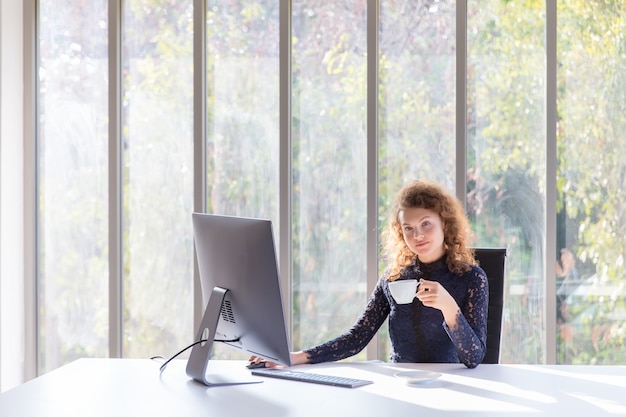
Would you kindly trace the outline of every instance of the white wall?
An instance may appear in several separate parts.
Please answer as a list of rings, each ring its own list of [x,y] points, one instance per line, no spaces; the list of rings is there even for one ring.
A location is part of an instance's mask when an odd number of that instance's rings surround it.
[[[24,342],[25,338],[24,277],[24,204],[23,87],[23,0],[0,0],[0,393],[24,381]]]

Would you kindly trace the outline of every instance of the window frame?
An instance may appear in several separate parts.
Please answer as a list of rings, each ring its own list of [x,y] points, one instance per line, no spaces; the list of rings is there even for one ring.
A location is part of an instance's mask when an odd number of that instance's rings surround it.
[[[24,249],[24,380],[38,376],[37,357],[37,218],[37,176],[36,165],[37,143],[37,71],[36,67],[38,0],[23,0],[23,39],[24,117],[23,140],[24,225],[23,229]],[[109,135],[109,311],[109,353],[111,357],[122,357],[121,289],[120,146],[120,59],[121,1],[109,0],[109,110],[110,118]],[[291,197],[291,0],[280,0],[280,7],[280,153],[280,244],[278,249],[286,309],[291,312]],[[367,287],[370,292],[378,279],[377,186],[377,156],[378,20],[379,0],[367,0],[368,48],[367,104],[368,124],[368,192],[367,213],[368,233],[367,242],[368,264]],[[547,113],[546,126],[547,133],[546,232],[545,248],[556,248],[556,143],[556,0],[546,0]],[[457,2],[457,34],[456,67],[457,75],[456,120],[456,192],[461,201],[465,201],[466,90],[467,30],[467,2]],[[206,1],[194,0],[194,113],[198,115],[206,115],[206,80],[204,67],[206,62],[206,41],[205,31]],[[544,248],[545,286],[545,363],[552,364],[556,362],[556,317],[555,276],[556,260],[547,255]],[[204,146],[206,131],[206,117],[194,117],[194,209],[204,212],[206,197]],[[194,318],[197,325],[202,314],[201,296],[196,269]],[[367,358],[377,358],[378,344],[374,340],[367,349]],[[4,247],[0,255],[4,258],[8,251]],[[291,318],[288,314],[288,328],[291,329]]]

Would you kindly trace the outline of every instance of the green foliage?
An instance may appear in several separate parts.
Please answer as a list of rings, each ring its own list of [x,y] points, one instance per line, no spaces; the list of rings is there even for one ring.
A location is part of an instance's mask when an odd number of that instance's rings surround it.
[[[367,28],[365,2],[293,1],[292,118],[293,301],[294,349],[329,339],[351,325],[366,300],[367,133],[375,124],[367,120]],[[177,350],[193,333],[189,306],[193,261],[190,215],[192,208],[193,118],[192,1],[137,0],[124,2],[123,39],[123,213],[125,352],[142,357]],[[479,245],[509,247],[503,361],[540,362],[544,359],[544,255],[560,248],[544,248],[545,212],[546,175],[545,76],[545,1],[492,0],[468,3],[467,131],[467,209]],[[46,232],[40,242],[41,310],[45,368],[81,355],[106,355],[107,324],[106,296],[108,237],[106,183],[107,162],[106,80],[106,26],[93,16],[106,16],[106,1],[89,13],[71,2],[48,9],[43,1],[42,18],[72,23],[67,31],[42,39],[42,116],[45,141],[41,141],[40,222]],[[575,253],[582,278],[597,276],[602,285],[623,288],[626,236],[626,142],[620,134],[626,130],[626,9],[622,1],[558,1],[557,227],[561,242]],[[278,226],[280,133],[279,128],[279,2],[211,0],[207,2],[207,204],[209,212],[271,218]],[[385,228],[388,207],[398,187],[412,178],[429,178],[454,188],[456,164],[456,10],[454,1],[409,1],[381,2],[379,74],[378,224]],[[617,290],[611,297],[592,295],[572,303],[568,318],[575,338],[565,331],[559,334],[560,361],[575,363],[624,363],[624,299]],[[65,327],[79,316],[88,328]]]
[[[517,345],[514,338],[516,332],[528,335],[524,344],[543,342],[531,336],[543,325],[542,311],[538,308],[527,321],[517,306],[533,297],[542,300],[542,264],[543,197],[545,193],[544,42],[545,6],[543,2],[519,2],[494,1],[481,4],[480,12],[470,12],[474,36],[469,39],[468,115],[471,121],[468,160],[470,179],[468,194],[469,213],[483,244],[504,244],[510,248],[509,261],[521,257],[525,263],[509,266],[509,273],[521,267],[522,299],[510,296],[505,308],[522,327],[504,332],[504,360],[533,361],[533,348],[526,355],[508,350]],[[624,29],[624,4],[618,1],[588,2],[558,2],[558,118],[557,141],[558,172],[557,181],[558,238],[560,246],[571,248],[578,260],[577,268],[584,280],[596,273],[606,285],[622,286],[624,277],[624,229],[626,225],[623,154],[626,143],[620,134],[625,126]],[[577,301],[582,310],[572,309],[570,320],[577,338],[573,345],[560,338],[561,355],[559,360],[581,363],[597,363],[607,358],[623,363],[623,355],[613,353],[625,349],[619,336],[623,324],[612,325],[605,333],[610,343],[592,343],[594,333],[614,312],[611,306],[624,300],[622,295],[616,300],[591,297]],[[598,291],[597,285],[589,288],[591,294]],[[511,285],[521,284],[509,278]],[[603,308],[586,309],[596,305]]]

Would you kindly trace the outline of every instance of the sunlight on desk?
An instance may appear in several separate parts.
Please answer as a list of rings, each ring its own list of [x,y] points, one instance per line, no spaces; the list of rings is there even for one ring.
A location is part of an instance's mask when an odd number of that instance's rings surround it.
[[[586,417],[613,416],[626,414],[626,366],[595,366],[481,365],[475,369],[468,369],[459,364],[390,364],[371,362],[347,362],[297,366],[293,369],[330,375],[371,380],[375,383],[357,388],[346,388],[262,377],[262,383],[232,386],[208,387],[189,378],[185,372],[185,361],[173,361],[163,373],[159,373],[159,363],[150,360],[122,359],[80,359],[0,395],[0,416],[32,417],[113,416],[117,417],[150,415],[156,417],[178,415],[190,416],[226,415],[230,417],[258,415],[277,417],[286,416],[367,416],[398,415],[500,417],[551,416]],[[407,385],[405,380],[395,377],[395,373],[408,370],[421,370],[441,373],[438,378],[422,384]],[[249,375],[245,361],[214,361],[214,370],[234,375]]]
[[[441,372],[442,376],[434,381],[408,386],[401,380],[391,380],[386,383],[380,378],[376,378],[377,384],[360,389],[389,399],[407,403],[434,411],[462,415],[469,413],[481,414],[498,413],[517,415],[556,415],[565,412],[568,416],[585,415],[600,415],[604,413],[625,413],[626,407],[619,404],[621,398],[626,392],[626,367],[511,365],[481,365],[475,369],[467,369],[461,365],[445,364],[385,364],[378,367],[388,370],[387,374],[408,369],[419,369]],[[364,378],[373,378],[367,372],[353,373]],[[343,373],[347,374],[350,366],[343,364],[335,364],[346,368]]]

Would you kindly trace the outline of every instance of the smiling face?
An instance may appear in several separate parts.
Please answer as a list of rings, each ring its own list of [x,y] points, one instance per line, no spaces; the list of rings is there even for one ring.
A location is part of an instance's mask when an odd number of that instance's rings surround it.
[[[444,235],[443,224],[440,217],[435,211],[422,208],[404,208],[398,214],[398,220],[402,229],[404,240],[411,251],[416,254],[421,262],[428,263],[434,262],[444,255]]]

